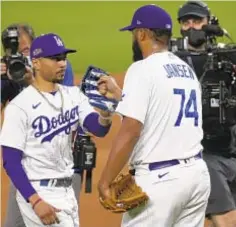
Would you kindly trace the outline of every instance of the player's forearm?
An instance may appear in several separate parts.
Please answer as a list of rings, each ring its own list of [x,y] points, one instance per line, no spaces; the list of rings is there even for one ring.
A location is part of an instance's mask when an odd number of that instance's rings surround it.
[[[117,101],[121,101],[122,97],[122,90],[118,87],[117,87],[114,92],[113,95],[115,100],[116,99]]]
[[[136,133],[127,129],[126,127],[121,128],[117,136],[114,141],[108,160],[101,177],[100,184],[104,184],[109,185],[116,177],[121,171],[124,167],[128,161],[130,157],[136,143],[139,137],[139,133]]]
[[[2,114],[4,107],[5,109],[5,106],[2,102],[1,105],[1,112]]]
[[[109,126],[110,125],[111,125],[112,120],[110,116],[109,117],[105,117],[100,115],[98,119],[99,124],[105,127]]]
[[[36,193],[32,195],[28,198],[28,200],[31,204],[33,206],[37,200],[38,201],[40,199],[41,199],[39,195]]]
[[[14,148],[3,146],[2,147],[3,165],[8,175],[15,186],[19,191],[25,199],[27,202],[31,196],[37,192],[35,190],[30,183],[28,178],[23,168],[21,163],[22,155],[22,151]]]
[[[111,121],[107,122],[105,125],[100,122],[99,118],[99,114],[95,112],[90,114],[85,118],[83,125],[84,129],[85,127],[89,132],[98,137],[103,137],[109,132],[111,125]]]
[[[98,119],[99,124],[106,127],[110,125],[111,125],[112,119],[112,114],[108,112],[104,111],[99,111],[99,115],[100,115]]]

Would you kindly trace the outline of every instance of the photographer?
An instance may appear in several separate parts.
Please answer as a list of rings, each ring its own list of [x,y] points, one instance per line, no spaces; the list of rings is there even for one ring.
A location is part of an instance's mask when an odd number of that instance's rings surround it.
[[[181,6],[178,12],[178,18],[181,28],[181,34],[188,42],[186,50],[180,50],[175,53],[188,63],[195,71],[201,83],[203,92],[203,100],[205,97],[210,98],[204,93],[211,91],[210,96],[215,90],[218,95],[218,99],[212,98],[212,102],[206,109],[204,101],[203,102],[203,122],[204,138],[202,142],[204,149],[204,157],[209,169],[211,180],[211,192],[206,212],[206,216],[210,219],[215,227],[236,227],[236,133],[236,120],[235,107],[226,109],[219,111],[220,107],[220,94],[224,91],[225,87],[210,87],[223,80],[226,87],[231,91],[232,95],[236,95],[236,90],[232,76],[235,72],[236,56],[236,51],[228,50],[226,44],[221,44],[213,43],[217,37],[227,33],[218,26],[218,20],[212,16],[208,7],[205,3],[198,1],[189,1]],[[214,54],[214,49],[219,51]],[[219,50],[220,46],[225,48]],[[182,48],[185,42],[182,42]],[[222,58],[224,58],[224,65],[222,59]],[[226,122],[222,121],[223,118]]]
[[[31,64],[29,56],[30,47],[32,42],[35,37],[32,27],[26,24],[12,24],[5,29],[2,33],[2,39],[3,49],[5,54],[1,60],[1,109],[2,111],[8,101],[10,101],[15,97],[26,87],[33,81],[33,74],[31,68]],[[22,218],[15,198],[16,190],[12,183],[10,181],[10,188],[7,207],[7,214],[4,227],[24,227],[25,225]],[[73,86],[73,81],[74,79],[72,69],[70,64],[67,60],[67,66],[64,78],[61,83],[68,86]],[[73,180],[75,193],[79,196],[81,176],[79,171],[73,175]]]
[[[2,40],[3,49],[5,54],[1,60],[1,107],[3,108],[7,102],[12,100],[16,95],[32,82],[33,78],[33,74],[31,70],[31,62],[29,56],[29,52],[31,44],[35,36],[34,30],[30,25],[26,24],[11,24],[3,31],[1,36]],[[71,66],[69,62],[67,62],[67,66],[65,76],[61,84],[72,86],[73,84],[73,74]]]
[[[30,69],[29,53],[29,49],[32,41],[35,37],[33,29],[28,25],[12,24],[5,29],[2,33],[1,37],[3,48],[5,55],[1,60],[1,103],[3,108],[8,101],[12,100],[27,84],[30,84],[33,78],[32,73]],[[14,70],[14,65],[16,68],[15,72],[16,78],[13,79],[9,72],[9,66],[12,67],[10,71]],[[19,78],[18,76],[19,75],[23,78]],[[26,72],[23,70],[26,69]],[[19,80],[19,83],[16,81]]]

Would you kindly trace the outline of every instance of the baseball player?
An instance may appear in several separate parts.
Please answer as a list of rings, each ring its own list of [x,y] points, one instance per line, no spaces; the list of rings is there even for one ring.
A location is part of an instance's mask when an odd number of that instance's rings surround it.
[[[150,227],[154,226],[167,227],[203,227],[206,206],[210,190],[210,181],[209,174],[201,153],[202,149],[201,142],[203,134],[202,129],[201,90],[195,73],[187,64],[168,50],[168,43],[171,36],[172,22],[168,13],[156,5],[145,5],[135,12],[130,26],[121,29],[121,31],[131,31],[133,38],[133,52],[135,61],[129,68],[126,74],[122,94],[119,95],[120,101],[116,111],[123,117],[121,127],[113,143],[108,160],[101,177],[98,188],[101,198],[108,200],[111,196],[109,186],[128,161],[136,182],[149,197],[147,204],[143,206],[125,213],[122,222],[122,226],[137,227]],[[113,93],[119,93],[119,88],[115,89],[111,79],[107,77],[100,80],[106,83],[109,91],[114,89]]]
[[[3,164],[7,173],[17,189],[17,202],[26,226],[31,227],[58,224],[55,226],[68,227],[75,227],[79,226],[78,212],[78,207],[74,192],[72,188],[73,162],[71,146],[72,133],[78,126],[78,121],[83,128],[97,136],[102,137],[108,132],[111,125],[111,114],[105,111],[96,112],[89,103],[87,98],[81,93],[78,87],[70,87],[61,85],[57,83],[64,75],[66,67],[66,57],[68,53],[73,53],[76,51],[65,48],[64,43],[58,35],[50,33],[36,38],[33,42],[30,49],[30,54],[35,74],[35,80],[7,105],[5,112],[4,121],[1,133],[1,141],[3,156]]]
[[[2,33],[2,38],[10,27],[14,27],[18,28],[19,34],[19,44],[18,51],[26,57],[31,66],[31,62],[29,54],[30,48],[32,42],[35,37],[35,33],[32,27],[27,24],[18,23],[16,24],[12,24],[7,27]],[[5,219],[4,227],[23,227],[25,226],[18,207],[15,196],[16,194],[16,189],[11,181],[10,183],[8,200],[7,209],[7,215]],[[1,78],[1,100],[2,106],[5,106],[6,102],[11,100],[22,90],[22,85],[19,84],[7,78]],[[65,74],[61,81],[58,82],[68,86],[73,86],[73,79],[74,81],[73,73],[71,65],[68,60],[67,63]],[[79,170],[76,170],[73,176],[72,181],[73,188],[77,197],[77,201],[79,202],[79,194],[81,186],[81,176]],[[1,63],[1,75],[6,74],[7,70],[5,63]],[[26,87],[28,83],[31,83],[32,74],[28,73],[29,76],[25,77],[27,83],[23,86]]]

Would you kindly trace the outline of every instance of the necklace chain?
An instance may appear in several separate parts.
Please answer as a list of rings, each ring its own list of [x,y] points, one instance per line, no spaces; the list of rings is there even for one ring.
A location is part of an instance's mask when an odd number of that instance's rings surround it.
[[[54,110],[58,111],[63,112],[64,105],[64,101],[61,89],[58,87],[58,91],[60,95],[61,101],[61,107],[57,107],[51,103],[43,93],[34,85],[32,85],[36,90],[43,98]]]

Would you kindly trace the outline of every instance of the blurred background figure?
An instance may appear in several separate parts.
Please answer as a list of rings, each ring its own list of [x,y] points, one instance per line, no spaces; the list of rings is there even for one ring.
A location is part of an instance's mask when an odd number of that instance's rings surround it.
[[[190,65],[195,71],[201,83],[203,94],[203,122],[204,136],[202,143],[204,149],[204,153],[203,157],[207,164],[210,173],[211,181],[211,191],[206,212],[206,216],[211,219],[214,227],[236,227],[236,130],[236,105],[219,105],[236,96],[236,87],[234,83],[235,76],[236,54],[236,45],[229,45],[217,43],[217,37],[225,36],[231,38],[226,30],[221,27],[218,19],[212,15],[206,3],[199,1],[188,1],[178,9],[178,21],[180,25],[182,37],[178,40],[178,44],[174,47],[178,52],[174,52]],[[227,92],[228,96],[224,96]]]

